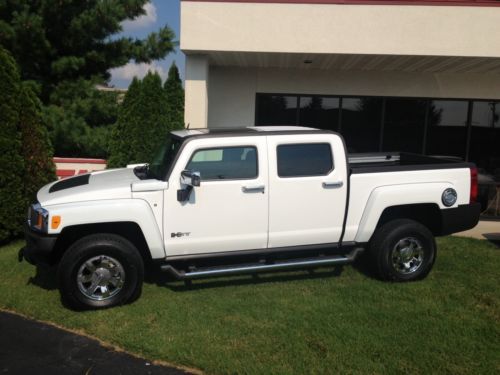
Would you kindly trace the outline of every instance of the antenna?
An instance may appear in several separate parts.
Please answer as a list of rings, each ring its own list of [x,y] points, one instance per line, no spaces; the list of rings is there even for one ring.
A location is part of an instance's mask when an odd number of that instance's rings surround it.
[[[186,129],[189,129],[190,125],[190,123],[188,123],[186,127]]]

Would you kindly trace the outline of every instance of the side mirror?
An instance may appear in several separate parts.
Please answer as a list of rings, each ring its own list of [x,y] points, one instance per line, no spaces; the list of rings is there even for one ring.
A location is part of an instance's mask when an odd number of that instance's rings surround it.
[[[183,184],[190,186],[196,187],[200,186],[201,182],[201,177],[200,172],[187,170],[185,170],[181,172],[180,182]]]
[[[180,202],[184,202],[189,200],[192,191],[195,186],[198,187],[201,183],[201,177],[200,172],[194,172],[189,170],[185,170],[181,172],[180,183],[186,185],[186,187],[177,191],[177,200]]]

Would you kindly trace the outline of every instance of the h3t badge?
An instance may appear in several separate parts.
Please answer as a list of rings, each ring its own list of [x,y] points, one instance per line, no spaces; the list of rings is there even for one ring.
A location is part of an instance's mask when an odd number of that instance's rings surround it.
[[[171,234],[171,238],[180,237],[188,237],[190,234],[190,232],[174,232],[172,233]]]

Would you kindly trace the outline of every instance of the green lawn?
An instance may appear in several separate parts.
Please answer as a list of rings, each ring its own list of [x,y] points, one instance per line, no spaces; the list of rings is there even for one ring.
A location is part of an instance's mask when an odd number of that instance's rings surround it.
[[[449,237],[438,240],[438,258],[434,269],[426,280],[417,283],[395,284],[381,282],[373,279],[357,267],[345,266],[340,274],[329,269],[318,270],[312,275],[306,272],[298,272],[262,275],[255,281],[249,276],[194,281],[192,288],[178,282],[145,284],[142,297],[132,305],[96,312],[75,313],[62,306],[52,278],[43,273],[36,276],[36,269],[25,262],[17,263],[16,255],[23,243],[19,242],[0,248],[0,308],[12,310],[40,320],[54,322],[62,326],[83,331],[104,341],[145,357],[201,369],[207,373],[314,374],[339,373],[412,373],[487,374],[500,373],[500,249],[485,241]]]

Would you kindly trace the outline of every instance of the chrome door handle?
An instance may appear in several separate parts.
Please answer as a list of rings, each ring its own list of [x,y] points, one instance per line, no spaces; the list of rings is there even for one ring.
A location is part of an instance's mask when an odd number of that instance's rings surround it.
[[[242,187],[242,191],[245,193],[260,192],[264,193],[265,190],[265,186],[263,185],[260,185],[256,186],[244,186]]]
[[[323,188],[339,188],[343,186],[343,181],[337,181],[335,182],[323,182],[322,184]]]

